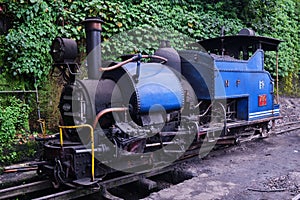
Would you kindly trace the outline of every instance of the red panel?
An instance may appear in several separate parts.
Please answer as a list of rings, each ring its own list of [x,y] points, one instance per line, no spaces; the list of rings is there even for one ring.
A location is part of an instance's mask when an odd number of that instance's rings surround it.
[[[265,94],[263,95],[259,95],[258,103],[260,107],[262,106],[266,106],[267,104],[267,95]]]

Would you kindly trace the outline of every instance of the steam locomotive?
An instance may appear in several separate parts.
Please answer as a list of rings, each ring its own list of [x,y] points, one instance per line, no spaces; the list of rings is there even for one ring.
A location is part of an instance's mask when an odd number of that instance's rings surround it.
[[[54,68],[59,69],[65,81],[60,100],[59,109],[61,114],[60,131],[58,138],[47,141],[44,145],[43,163],[39,165],[39,172],[50,176],[55,184],[91,185],[100,181],[116,176],[120,173],[137,173],[164,167],[181,159],[191,156],[195,149],[201,154],[201,147],[211,148],[218,143],[235,143],[249,135],[265,136],[272,127],[272,122],[280,117],[279,105],[276,101],[274,91],[274,81],[269,73],[264,70],[264,51],[278,51],[278,46],[281,41],[273,38],[258,36],[250,29],[242,29],[238,35],[228,36],[223,36],[198,42],[206,51],[195,49],[177,51],[170,46],[168,41],[163,41],[160,48],[152,55],[145,55],[139,54],[122,56],[122,61],[105,63],[101,59],[101,19],[92,17],[84,20],[86,35],[86,42],[88,78],[81,80],[77,79],[77,74],[81,71],[79,65],[75,61],[78,54],[76,41],[70,39],[58,37],[53,41],[51,48],[51,54],[54,61]]]

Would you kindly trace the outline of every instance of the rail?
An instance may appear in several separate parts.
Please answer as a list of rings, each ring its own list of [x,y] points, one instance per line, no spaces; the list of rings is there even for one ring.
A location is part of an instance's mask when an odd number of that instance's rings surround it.
[[[7,90],[5,91],[0,91],[0,94],[10,94],[25,93],[37,93],[37,91],[35,90],[15,90],[9,91],[11,90]]]
[[[273,133],[274,135],[278,135],[286,133],[293,131],[298,130],[300,129],[300,121],[290,121],[292,122],[287,122],[283,124],[277,125],[277,126],[274,131]]]
[[[94,130],[92,126],[88,124],[82,124],[84,125],[67,126],[59,126],[60,141],[61,149],[63,146],[63,132],[62,130],[67,128],[71,129],[80,128],[88,128],[90,129],[91,145],[92,162],[91,171],[91,182],[94,182],[95,178],[94,176],[95,174],[95,160],[94,143]]]
[[[44,181],[39,181],[22,185],[12,187],[3,189],[0,190],[0,200],[5,199],[6,199],[18,196],[23,195],[30,193],[48,189],[52,187],[52,185],[50,181],[46,180]]]

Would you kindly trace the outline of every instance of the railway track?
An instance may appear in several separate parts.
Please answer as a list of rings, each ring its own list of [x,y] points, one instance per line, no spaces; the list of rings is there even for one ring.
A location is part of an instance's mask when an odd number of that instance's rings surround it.
[[[146,172],[142,172],[138,174],[131,174],[100,182],[94,187],[84,188],[86,187],[81,187],[74,189],[68,188],[64,190],[54,190],[51,182],[47,180],[37,181],[30,183],[25,184],[11,187],[0,190],[0,200],[7,199],[33,199],[37,200],[52,199],[71,199],[78,198],[93,194],[98,193],[107,198],[108,199],[120,199],[112,195],[108,191],[109,189],[130,183],[141,180],[147,180],[143,182],[147,182],[151,185],[153,181],[149,180],[148,178],[168,172],[174,169],[175,165],[177,165],[183,162],[190,160],[199,153],[199,149],[195,148],[196,149],[191,150],[187,156],[182,158],[182,160],[174,164],[164,168],[152,171]],[[278,135],[293,131],[300,129],[300,121],[295,121],[277,125],[271,134]]]
[[[137,181],[150,189],[156,186],[151,186],[154,182],[147,178],[159,175],[173,170],[175,166],[173,165],[177,165],[190,159],[183,159],[177,163],[164,168],[151,171],[142,172],[138,174],[131,174],[122,176],[104,181],[100,182],[93,187],[82,187],[67,189],[60,191],[55,191],[51,182],[47,180],[43,181],[38,181],[22,185],[16,186],[11,187],[0,190],[0,200],[7,199],[16,199],[14,198],[22,199],[26,199],[43,200],[50,199],[61,200],[78,198],[86,196],[91,194],[100,193],[104,197],[108,199],[117,199],[119,198],[112,195],[107,190],[113,188]],[[52,193],[48,194],[50,190]],[[41,194],[41,196],[38,195]]]
[[[119,198],[109,193],[108,190],[113,188],[138,181],[138,183],[142,185],[143,188],[150,190],[156,187],[155,182],[149,179],[148,178],[160,175],[166,173],[171,172],[176,166],[188,161],[192,159],[199,154],[199,148],[194,147],[194,148],[188,151],[187,155],[181,157],[179,161],[166,167],[158,168],[154,170],[142,172],[134,174],[129,174],[125,175],[115,178],[99,182],[92,187],[86,187],[68,188],[64,190],[54,190],[53,186],[51,182],[47,180],[42,181],[38,181],[26,184],[11,187],[0,190],[0,200],[7,199],[29,199],[40,200],[53,199],[58,200],[73,199],[78,198],[97,193],[106,198],[115,200]],[[211,149],[210,145],[202,151],[204,154],[207,148],[207,154]],[[192,178],[192,175],[188,173],[185,175],[180,175]]]
[[[291,122],[290,122],[278,125],[279,126],[276,126],[273,134],[277,135],[280,134],[285,134],[283,133],[294,131],[300,129],[300,121],[293,121]]]
[[[48,189],[52,187],[52,185],[49,181],[45,180],[46,181],[38,181],[22,185],[16,186],[11,187],[3,189],[0,190],[0,200],[13,198],[14,197],[25,195],[31,193],[40,191]]]

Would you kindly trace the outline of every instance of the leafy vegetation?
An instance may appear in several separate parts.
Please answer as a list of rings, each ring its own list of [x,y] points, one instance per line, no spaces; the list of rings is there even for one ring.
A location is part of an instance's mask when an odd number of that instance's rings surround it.
[[[5,3],[6,9],[2,11],[11,21],[11,28],[6,35],[0,35],[0,83],[11,83],[6,87],[1,87],[2,90],[31,89],[37,86],[42,90],[41,98],[42,114],[51,120],[53,124],[57,122],[57,113],[55,109],[59,96],[58,86],[49,81],[49,75],[51,68],[51,58],[49,54],[51,42],[57,35],[70,38],[76,39],[79,44],[80,52],[84,52],[84,31],[81,22],[86,16],[99,16],[104,20],[102,36],[103,44],[103,52],[107,59],[112,59],[112,54],[117,55],[131,53],[136,49],[145,53],[152,54],[158,45],[158,35],[171,40],[173,46],[179,48],[184,46],[183,41],[191,39],[204,39],[219,36],[221,27],[225,26],[226,35],[235,34],[242,28],[248,27],[253,29],[260,35],[274,37],[284,41],[279,47],[279,73],[285,92],[293,94],[298,91],[300,47],[299,34],[299,5],[298,0],[207,0],[163,0],[159,1],[151,0],[70,0],[66,1],[60,0],[49,1],[45,0],[0,0],[0,5]],[[1,115],[0,128],[0,144],[12,141],[14,135],[27,129],[25,121],[29,121],[27,105],[36,105],[31,101],[21,101],[17,98],[11,96],[11,101],[1,96],[0,99]],[[274,75],[276,70],[275,66],[275,53],[266,54],[266,68]],[[10,158],[0,156],[0,159],[7,160]],[[135,33],[129,34],[135,28]],[[84,58],[84,53],[80,56]]]
[[[280,45],[279,50],[279,75],[281,76],[284,83],[282,86],[284,92],[292,95],[299,94],[299,84],[297,80],[299,80],[300,57],[299,24],[299,1],[291,0],[279,0],[275,1],[267,0],[265,1],[255,0],[249,2],[247,9],[248,11],[245,17],[247,21],[255,31],[256,30],[259,34],[280,39],[283,41]],[[275,71],[275,63],[269,61],[275,61],[275,54],[266,54],[267,60],[267,69],[274,73]]]
[[[13,1],[8,4],[7,13],[14,16],[14,25],[3,41],[0,50],[0,54],[6,61],[4,65],[9,73],[16,75],[20,74],[34,77],[42,84],[48,77],[51,66],[51,60],[48,53],[53,38],[58,35],[73,38],[83,44],[84,33],[81,21],[87,16],[100,16],[104,20],[102,37],[104,41],[122,32],[144,26],[159,30],[164,29],[170,32],[176,31],[192,38],[201,39],[218,36],[223,25],[227,34],[236,34],[241,28],[246,27],[254,29],[258,34],[277,38],[284,41],[280,47],[279,73],[281,77],[287,76],[292,72],[299,71],[299,49],[298,24],[299,18],[296,0],[280,0],[276,1],[266,0],[256,0],[252,1],[242,0],[237,1],[229,0],[199,1],[187,0],[139,1],[129,0],[125,1],[113,0],[109,1],[99,0],[86,1],[78,0],[71,0],[67,1],[57,0],[50,3],[45,0],[31,0],[27,1]],[[275,73],[275,59],[269,59],[273,61],[267,64],[267,69]],[[118,46],[112,50],[119,53],[123,53],[124,46]],[[84,51],[83,45],[79,49]],[[154,51],[152,46],[149,51]],[[122,44],[126,44],[125,40]],[[275,56],[271,54],[271,58]]]
[[[16,159],[17,153],[13,151],[11,152],[15,143],[16,145],[16,136],[19,135],[19,138],[23,138],[23,137],[29,130],[28,116],[30,109],[28,105],[24,103],[19,99],[13,96],[8,99],[3,100],[2,98],[0,101],[0,110],[1,108],[0,117],[0,152],[2,152],[0,159],[0,163],[2,163]]]

